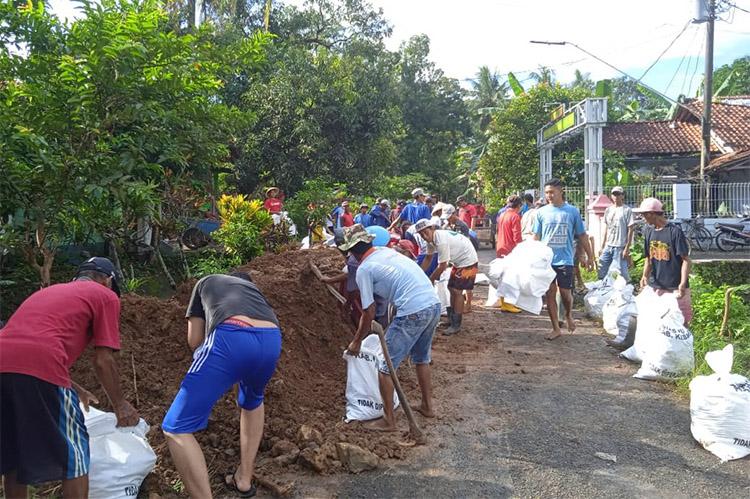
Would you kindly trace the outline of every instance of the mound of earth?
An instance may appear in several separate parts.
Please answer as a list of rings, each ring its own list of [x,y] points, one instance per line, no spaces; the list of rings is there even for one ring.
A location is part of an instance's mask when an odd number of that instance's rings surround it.
[[[352,337],[353,328],[341,311],[337,302],[311,271],[310,261],[329,274],[343,267],[344,261],[339,252],[327,248],[262,256],[243,268],[250,273],[277,313],[283,332],[283,346],[278,368],[266,391],[266,425],[257,464],[259,477],[268,484],[276,476],[291,469],[311,469],[321,474],[342,470],[342,466],[337,457],[336,444],[342,442],[354,444],[371,451],[381,458],[402,458],[405,450],[399,443],[400,435],[375,434],[364,431],[355,424],[343,424],[345,405],[346,367],[341,355]],[[192,283],[185,283],[174,298],[168,300],[132,295],[124,296],[122,302],[121,335],[122,350],[117,358],[125,397],[137,407],[142,417],[151,425],[149,440],[158,456],[156,468],[144,485],[144,490],[162,495],[181,492],[181,483],[172,462],[159,426],[192,359],[192,354],[186,343],[185,309]],[[234,470],[239,460],[239,413],[231,391],[216,403],[207,429],[196,435],[204,451],[212,483],[216,491],[222,490],[224,472]],[[94,375],[89,353],[78,361],[72,370],[73,379],[94,392],[107,410],[106,397]],[[416,388],[413,377],[407,374],[402,382],[408,390]]]

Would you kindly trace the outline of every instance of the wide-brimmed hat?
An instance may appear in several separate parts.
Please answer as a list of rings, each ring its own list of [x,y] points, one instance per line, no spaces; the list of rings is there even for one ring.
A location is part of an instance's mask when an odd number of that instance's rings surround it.
[[[370,243],[375,239],[375,235],[367,232],[365,228],[360,224],[355,224],[351,226],[343,228],[343,241],[336,246],[342,251],[347,251],[360,242]]]
[[[441,219],[446,220],[451,216],[455,214],[456,213],[456,209],[453,205],[449,204],[445,204],[442,210]]]
[[[268,195],[273,191],[281,192],[279,191],[281,190],[277,187],[273,186],[266,188],[265,194]]]
[[[81,272],[88,271],[95,271],[112,278],[111,289],[119,296],[121,295],[119,284],[113,263],[108,258],[102,257],[92,257],[82,263],[78,266],[76,278]]]
[[[651,212],[658,213],[663,213],[663,207],[662,202],[655,198],[651,197],[643,200],[638,208],[633,209],[632,211],[638,213],[647,213]]]
[[[442,202],[438,202],[433,206],[431,214],[434,215],[435,215],[437,211],[440,211],[444,209],[446,205],[446,204]]]

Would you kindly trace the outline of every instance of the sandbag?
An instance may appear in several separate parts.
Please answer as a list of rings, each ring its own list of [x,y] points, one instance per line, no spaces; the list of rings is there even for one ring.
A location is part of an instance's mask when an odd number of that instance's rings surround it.
[[[676,296],[672,293],[665,293],[655,299],[654,307],[658,306],[662,312],[660,317],[654,322],[643,325],[651,330],[640,342],[642,365],[634,376],[639,379],[652,380],[671,381],[690,375],[694,367],[693,335],[684,325],[684,318],[678,306]],[[639,326],[643,318],[639,316]],[[636,332],[636,344],[639,341]]]
[[[615,278],[611,272],[602,280],[596,281],[592,283],[586,283],[585,286],[589,290],[584,297],[584,311],[587,316],[594,319],[603,319],[603,309],[614,289],[613,284]]]
[[[613,283],[613,290],[609,297],[602,310],[603,327],[607,333],[617,337],[617,341],[623,341],[627,335],[630,319],[637,314],[637,309],[633,295],[633,286],[629,284],[619,275]]]
[[[363,340],[359,354],[353,356],[346,353],[343,356],[347,363],[346,408],[345,422],[356,420],[361,421],[375,419],[383,416],[383,403],[379,388],[378,374],[380,362],[384,360],[381,343],[377,334],[371,334]],[[398,398],[394,391],[394,410],[399,404]]]
[[[665,310],[660,307],[659,298],[655,291],[650,286],[646,286],[634,299],[636,307],[638,318],[634,342],[633,346],[622,352],[620,357],[633,362],[639,363],[642,361],[644,344],[647,336],[655,331],[654,327],[658,322]]]
[[[91,407],[87,413],[84,409],[84,420],[89,436],[90,456],[89,499],[120,499],[133,498],[137,496],[142,482],[153,469],[156,461],[156,455],[145,437],[150,428],[142,418],[135,427],[116,428],[117,419],[115,414],[101,411]]]
[[[551,266],[552,256],[552,250],[540,241],[529,240],[518,244],[509,255],[492,261],[487,275],[490,285],[490,289],[488,293],[487,306],[492,306],[497,303],[498,297],[503,297],[505,302],[535,314],[541,311],[542,299],[556,275]]]
[[[691,396],[690,400],[691,432],[694,438],[707,450],[720,458],[722,462],[741,458],[750,455],[750,381],[743,376],[731,373],[733,358],[733,345],[727,344],[722,351],[707,352],[705,360],[715,373],[707,376],[696,376],[689,385]]]

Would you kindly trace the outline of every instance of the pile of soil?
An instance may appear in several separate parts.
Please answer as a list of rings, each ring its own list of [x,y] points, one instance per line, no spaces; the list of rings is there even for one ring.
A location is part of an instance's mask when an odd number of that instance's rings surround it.
[[[343,468],[337,458],[336,443],[347,442],[372,451],[381,458],[402,458],[405,451],[399,434],[375,434],[364,431],[356,424],[343,424],[345,408],[346,365],[341,355],[353,335],[353,327],[326,288],[312,273],[310,262],[315,263],[324,274],[331,275],[345,265],[339,252],[331,249],[317,249],[262,256],[241,270],[248,271],[273,307],[280,321],[283,333],[283,348],[277,371],[267,387],[265,402],[266,416],[265,430],[257,465],[259,475],[269,481],[288,471],[310,469],[318,473],[336,472]],[[185,309],[193,283],[184,283],[174,298],[168,300],[134,295],[124,296],[122,302],[121,335],[122,349],[118,357],[121,382],[126,398],[137,407],[141,416],[152,426],[148,439],[159,457],[154,472],[145,482],[143,489],[163,495],[180,492],[181,485],[160,429],[161,422],[178,389],[181,380],[192,360],[192,354],[186,343]],[[228,393],[216,404],[206,430],[196,435],[204,451],[215,491],[223,490],[223,474],[236,468],[239,458],[239,414],[233,393]],[[72,370],[73,379],[96,394],[104,409],[108,409],[105,395],[94,375],[89,353],[78,361]],[[407,374],[402,382],[408,390],[417,388],[413,377]]]

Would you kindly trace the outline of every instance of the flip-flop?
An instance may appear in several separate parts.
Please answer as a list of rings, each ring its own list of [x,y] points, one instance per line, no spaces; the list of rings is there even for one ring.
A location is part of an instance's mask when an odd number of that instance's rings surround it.
[[[257,487],[252,483],[250,490],[243,491],[238,488],[236,481],[236,471],[234,472],[229,472],[225,473],[225,484],[229,490],[237,494],[239,497],[246,498],[254,497],[257,492]],[[231,477],[231,483],[226,480],[227,477]]]

